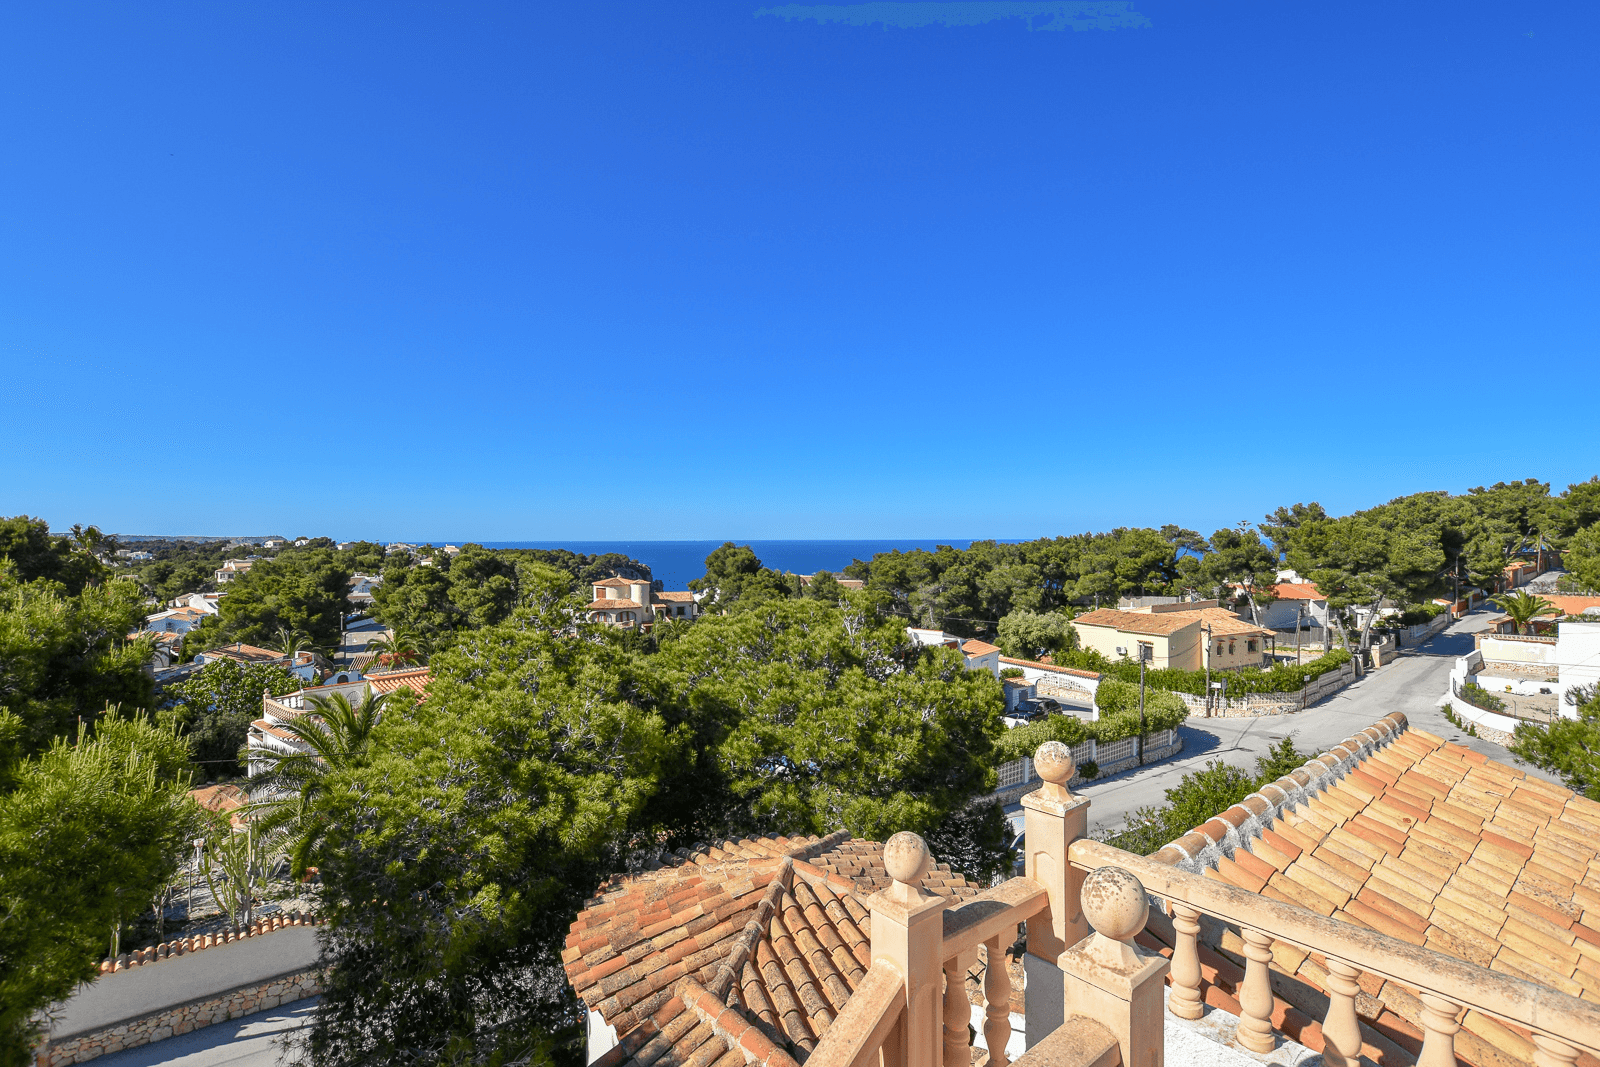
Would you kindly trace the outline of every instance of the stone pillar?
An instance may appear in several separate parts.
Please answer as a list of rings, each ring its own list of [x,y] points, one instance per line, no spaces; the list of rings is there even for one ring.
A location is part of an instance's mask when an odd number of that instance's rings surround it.
[[[1089,934],[1080,903],[1083,874],[1067,864],[1069,844],[1086,836],[1089,800],[1072,795],[1065,786],[1076,770],[1070,748],[1059,742],[1046,742],[1034,754],[1034,768],[1045,784],[1020,800],[1025,812],[1025,874],[1045,887],[1050,902],[1046,910],[1027,921],[1027,952],[1024,958],[1027,1048],[1032,1048],[1062,1024],[1062,974],[1055,963],[1063,951]]]
[[[905,977],[905,1013],[883,1047],[883,1067],[934,1067],[942,1062],[943,1028],[943,912],[951,901],[922,889],[920,883],[933,861],[924,839],[910,831],[894,834],[884,846],[884,864],[894,883],[871,897],[871,948],[874,960],[886,960]]]
[[[1149,899],[1141,882],[1131,873],[1118,867],[1104,867],[1086,876],[1082,892],[1084,912],[1096,931],[1059,956],[1064,985],[1063,1015],[1082,1015],[1103,1024],[1119,1040],[1123,1067],[1164,1067],[1164,1032],[1163,987],[1169,964],[1163,956],[1140,949],[1132,939],[1144,928],[1149,912]]]

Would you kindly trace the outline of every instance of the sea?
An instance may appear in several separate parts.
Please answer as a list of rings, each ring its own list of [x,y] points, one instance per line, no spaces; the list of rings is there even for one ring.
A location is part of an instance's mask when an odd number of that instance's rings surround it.
[[[765,568],[807,574],[823,570],[838,574],[855,559],[866,560],[878,552],[907,551],[919,548],[932,551],[942,544],[965,550],[974,540],[956,538],[919,540],[758,540],[734,542],[749,545]],[[534,549],[564,549],[588,555],[618,552],[649,566],[653,578],[663,581],[665,590],[686,590],[688,582],[704,576],[706,557],[725,542],[718,540],[699,541],[555,541],[479,542],[487,548]]]

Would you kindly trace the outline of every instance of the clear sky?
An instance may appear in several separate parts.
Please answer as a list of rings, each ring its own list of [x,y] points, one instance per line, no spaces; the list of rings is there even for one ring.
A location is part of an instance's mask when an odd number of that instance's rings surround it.
[[[767,0],[632,3],[154,2],[6,4],[0,24],[0,510],[139,533],[307,533],[401,539],[1035,536],[1171,520],[1207,531],[1303,499],[1343,512],[1406,492],[1536,476],[1563,484],[1600,472],[1595,416],[1600,375],[1600,7],[1591,0],[1284,3],[1280,0],[777,5]]]

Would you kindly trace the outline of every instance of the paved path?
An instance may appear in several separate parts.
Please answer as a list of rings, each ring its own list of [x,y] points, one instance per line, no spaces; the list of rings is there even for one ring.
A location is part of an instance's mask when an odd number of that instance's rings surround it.
[[[318,955],[315,926],[289,928],[103,976],[76,992],[57,1013],[51,1035],[57,1040],[106,1027],[245,986],[261,984],[281,976],[310,969]]]
[[[1138,808],[1165,804],[1165,790],[1176,786],[1184,774],[1199,770],[1210,760],[1218,759],[1254,772],[1255,760],[1286,735],[1293,735],[1298,750],[1314,754],[1325,751],[1391,712],[1403,711],[1413,726],[1464,745],[1501,762],[1515,765],[1515,760],[1504,748],[1482,739],[1467,737],[1445,719],[1436,702],[1448,689],[1448,676],[1456,658],[1473,650],[1472,633],[1484,629],[1494,612],[1476,611],[1418,648],[1405,650],[1399,658],[1311,708],[1292,715],[1251,718],[1189,718],[1180,729],[1185,748],[1178,759],[1130,771],[1076,788],[1091,800],[1090,829],[1120,829]],[[1008,807],[1015,831],[1021,832],[1020,805]],[[1522,770],[1556,782],[1554,776],[1523,765]]]
[[[300,1029],[309,1024],[317,998],[307,998],[271,1010],[213,1025],[159,1042],[111,1054],[93,1061],[97,1067],[278,1067],[287,1061],[285,1044]]]

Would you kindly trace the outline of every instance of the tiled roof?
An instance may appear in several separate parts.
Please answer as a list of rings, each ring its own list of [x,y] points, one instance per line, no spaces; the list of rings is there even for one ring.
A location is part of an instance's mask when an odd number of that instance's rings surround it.
[[[1197,619],[1186,613],[1173,612],[1161,613],[1138,613],[1106,608],[1092,611],[1072,619],[1073,624],[1112,628],[1118,631],[1162,636],[1171,634],[1196,623]]]
[[[597,599],[588,604],[586,610],[597,610],[635,608],[642,607],[637,602],[627,599]]]
[[[654,594],[657,599],[665,601],[689,603],[694,601],[694,594],[689,591],[662,591]]]
[[[1164,848],[1156,858],[1189,866],[1199,863],[1207,876],[1583,998],[1600,1001],[1600,804],[1421,730],[1408,730],[1404,716],[1397,713]],[[1414,1015],[1415,993],[1391,984],[1375,983],[1365,990],[1401,1032],[1420,1038]],[[1532,1047],[1526,1038],[1496,1021],[1471,1013],[1465,1031],[1516,1059],[1532,1059]],[[1320,960],[1278,943],[1274,964],[1321,991],[1327,974]]]
[[[258,719],[251,723],[252,727],[290,744],[303,746],[304,742],[295,734],[265,719]]]
[[[681,853],[671,866],[607,882],[573,922],[561,959],[577,995],[616,1030],[620,1044],[596,1061],[595,1067],[746,1067],[791,1067],[808,1056],[870,967],[868,894],[889,885],[879,843],[851,840],[843,831],[820,839],[808,837],[750,839]],[[960,899],[976,895],[978,889],[941,864],[922,880],[925,889]]]
[[[420,697],[426,696],[431,676],[431,667],[424,666],[369,676],[364,679],[374,692],[381,694],[393,694],[401,688],[409,688]]]
[[[620,588],[629,588],[635,582],[622,578],[615,577],[607,579],[593,582],[591,584],[597,587]],[[640,579],[640,584],[649,584],[643,583]]]
[[[232,659],[242,663],[267,663],[286,660],[283,653],[244,644],[236,644],[207,650],[199,654],[209,659],[214,656]],[[310,652],[299,652],[296,657],[296,664],[310,663],[314,660]]]
[[[1046,662],[1012,658],[1001,656],[999,661],[1004,664],[1027,667],[1064,674],[1093,679],[1098,679],[1101,675],[1097,672],[1061,666]]]
[[[1209,625],[1213,636],[1270,635],[1274,632],[1258,626],[1225,609],[1219,608],[1206,608],[1196,610],[1167,612],[1166,615],[1198,620]]]
[[[1314,583],[1280,583],[1274,586],[1275,595],[1278,599],[1291,600],[1319,600],[1324,599]]]
[[[981,656],[1000,651],[998,646],[976,639],[969,639],[962,644],[961,651],[965,656]]]
[[[1582,615],[1588,608],[1600,608],[1600,597],[1551,594],[1540,594],[1561,612],[1570,615]]]
[[[201,807],[216,812],[228,812],[236,809],[248,802],[249,798],[245,790],[234,784],[218,784],[191,790],[190,794]]]

